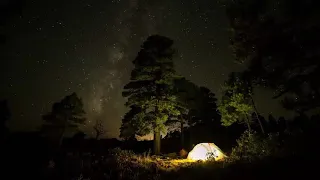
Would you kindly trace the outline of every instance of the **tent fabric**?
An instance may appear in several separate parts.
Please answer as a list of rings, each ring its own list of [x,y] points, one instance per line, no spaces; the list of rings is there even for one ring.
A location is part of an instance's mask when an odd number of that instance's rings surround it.
[[[217,160],[220,160],[224,158],[225,156],[221,149],[213,143],[198,143],[189,153],[187,159],[196,160],[206,160],[210,158],[210,157],[214,157],[216,161]]]

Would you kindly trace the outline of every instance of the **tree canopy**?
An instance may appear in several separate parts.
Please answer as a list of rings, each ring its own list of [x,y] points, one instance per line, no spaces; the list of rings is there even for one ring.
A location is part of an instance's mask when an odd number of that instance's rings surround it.
[[[285,95],[289,95],[284,102],[284,107],[301,113],[315,108],[320,106],[320,99],[318,78],[320,74],[320,56],[319,52],[320,48],[319,42],[320,38],[318,34],[320,27],[318,8],[316,0],[300,0],[296,1],[282,0],[263,0],[259,1],[253,0],[232,0],[228,5],[227,12],[230,22],[233,34],[231,43],[235,56],[238,61],[249,65],[249,71],[255,82],[257,84],[269,87],[275,90],[275,98]]]
[[[128,140],[130,139],[134,139],[135,137],[135,135],[142,136],[152,132],[152,130],[149,123],[147,122],[146,124],[144,117],[145,115],[141,107],[134,105],[133,104],[130,108],[130,109],[124,116],[122,120],[122,124],[120,130],[120,137]]]
[[[229,126],[236,122],[241,123],[246,123],[249,129],[250,129],[250,122],[251,124],[249,117],[253,111],[253,106],[251,102],[251,92],[252,94],[251,86],[244,81],[243,80],[241,74],[231,73],[228,79],[225,83],[223,87],[223,96],[218,108],[221,114],[221,119],[222,125],[227,126]]]
[[[193,110],[193,117],[190,122],[190,125],[198,123],[208,124],[207,125],[221,121],[220,120],[220,116],[217,107],[217,100],[214,93],[209,90],[208,88],[204,87],[199,87],[198,90],[196,97],[196,106]]]
[[[125,132],[129,128],[132,133],[137,134],[145,135],[154,131],[155,136],[154,140],[155,144],[154,150],[156,154],[160,153],[160,131],[166,131],[166,122],[170,115],[179,115],[180,113],[177,107],[177,103],[176,98],[173,93],[174,81],[178,77],[174,69],[173,56],[175,51],[172,47],[173,41],[169,38],[157,35],[154,35],[147,38],[147,39],[143,44],[139,53],[135,60],[133,61],[134,67],[131,74],[130,82],[124,87],[123,96],[128,98],[126,106],[133,108],[140,108],[140,112],[136,111],[130,112],[135,114],[127,114],[133,118],[124,120],[123,126],[121,128],[122,132]]]
[[[72,128],[78,128],[79,123],[80,124],[84,124],[86,120],[85,116],[84,118],[85,112],[83,109],[83,104],[82,99],[78,97],[76,93],[72,93],[72,94],[67,96],[60,101],[53,104],[51,112],[50,112],[46,114],[42,117],[45,122],[43,126],[44,130],[48,129],[49,130],[56,131],[54,132],[59,133],[58,138],[59,136],[59,145],[61,145],[64,136],[67,130],[69,130]]]
[[[101,119],[97,119],[94,126],[93,127],[94,130],[96,134],[96,138],[97,140],[103,135],[106,133],[105,126],[104,128],[103,121]]]

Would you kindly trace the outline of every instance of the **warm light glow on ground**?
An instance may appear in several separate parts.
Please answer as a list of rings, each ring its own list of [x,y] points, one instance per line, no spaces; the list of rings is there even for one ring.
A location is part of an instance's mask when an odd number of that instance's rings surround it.
[[[170,160],[170,162],[175,163],[186,163],[197,162],[195,160],[189,159],[173,159],[175,160]]]

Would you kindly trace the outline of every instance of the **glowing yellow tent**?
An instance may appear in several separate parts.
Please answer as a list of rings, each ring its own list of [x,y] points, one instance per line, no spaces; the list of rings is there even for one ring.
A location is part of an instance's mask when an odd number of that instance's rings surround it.
[[[216,161],[217,160],[221,160],[225,157],[226,157],[220,148],[213,143],[200,143],[195,146],[192,151],[189,152],[187,159],[194,160],[206,160],[211,157],[214,157]]]

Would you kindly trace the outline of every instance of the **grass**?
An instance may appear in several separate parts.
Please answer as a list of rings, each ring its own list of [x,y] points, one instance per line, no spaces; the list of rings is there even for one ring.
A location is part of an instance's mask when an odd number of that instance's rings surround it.
[[[46,179],[83,179],[97,180],[104,179],[175,179],[178,177],[184,177],[184,179],[190,178],[192,174],[202,173],[206,171],[210,172],[212,168],[218,167],[222,167],[222,162],[205,161],[207,162],[188,160],[189,159],[171,158],[164,156],[151,156],[150,153],[136,154],[130,151],[118,149],[111,149],[108,156],[98,156],[90,154],[80,156],[72,155],[67,156],[53,167],[52,166],[53,162],[49,162],[51,166],[47,166],[47,174]]]
[[[135,154],[130,151],[125,151],[118,149],[114,149],[112,152],[118,163],[123,164],[129,165],[131,167],[140,167],[146,169],[155,169],[158,171],[170,172],[171,171],[176,171],[182,168],[190,166],[197,162],[193,160],[177,158],[171,158],[163,156],[150,156],[150,154],[143,154],[141,155]]]
[[[286,179],[295,178],[303,174],[311,174],[319,171],[311,170],[312,166],[306,166],[306,164],[313,164],[317,162],[315,155],[310,158],[298,154],[294,155],[278,156],[276,152],[283,152],[277,148],[273,150],[273,140],[268,137],[268,141],[264,141],[257,136],[244,134],[237,142],[239,144],[233,149],[231,154],[223,161],[215,161],[211,160],[205,161],[194,161],[180,158],[173,154],[173,153],[161,156],[153,156],[148,152],[141,154],[136,154],[131,151],[126,150],[122,150],[118,148],[110,150],[107,156],[98,156],[90,154],[78,156],[62,157],[63,161],[60,161],[60,168],[52,168],[54,173],[48,174],[45,179],[88,179],[93,180],[116,179],[147,179],[154,180],[163,179],[167,180],[188,179],[195,179],[199,180],[204,179],[248,179],[281,179],[281,176],[285,176]],[[284,152],[292,152],[291,151],[282,151]]]
[[[279,173],[291,177],[295,178],[297,173],[303,174],[308,171],[310,175],[310,169],[316,160],[306,160],[306,157],[274,160],[269,158],[265,161],[244,163],[240,161],[235,162],[223,161],[193,161],[185,159],[174,158],[170,158],[166,156],[153,156],[149,153],[139,154],[135,154],[130,151],[115,149],[104,155],[97,155],[90,153],[80,155],[74,154],[63,155],[55,158],[49,162],[49,159],[41,171],[43,170],[44,176],[40,178],[32,178],[35,179],[60,180],[64,179],[69,180],[84,180],[133,179],[145,179],[156,180],[163,179],[167,180],[188,179],[194,179],[198,180],[211,178],[209,179],[266,179],[267,176],[270,179],[277,179]],[[39,171],[30,170],[29,172],[34,172],[34,177],[39,176]],[[311,172],[319,172],[317,171],[311,170]],[[25,167],[27,169],[30,165]]]

